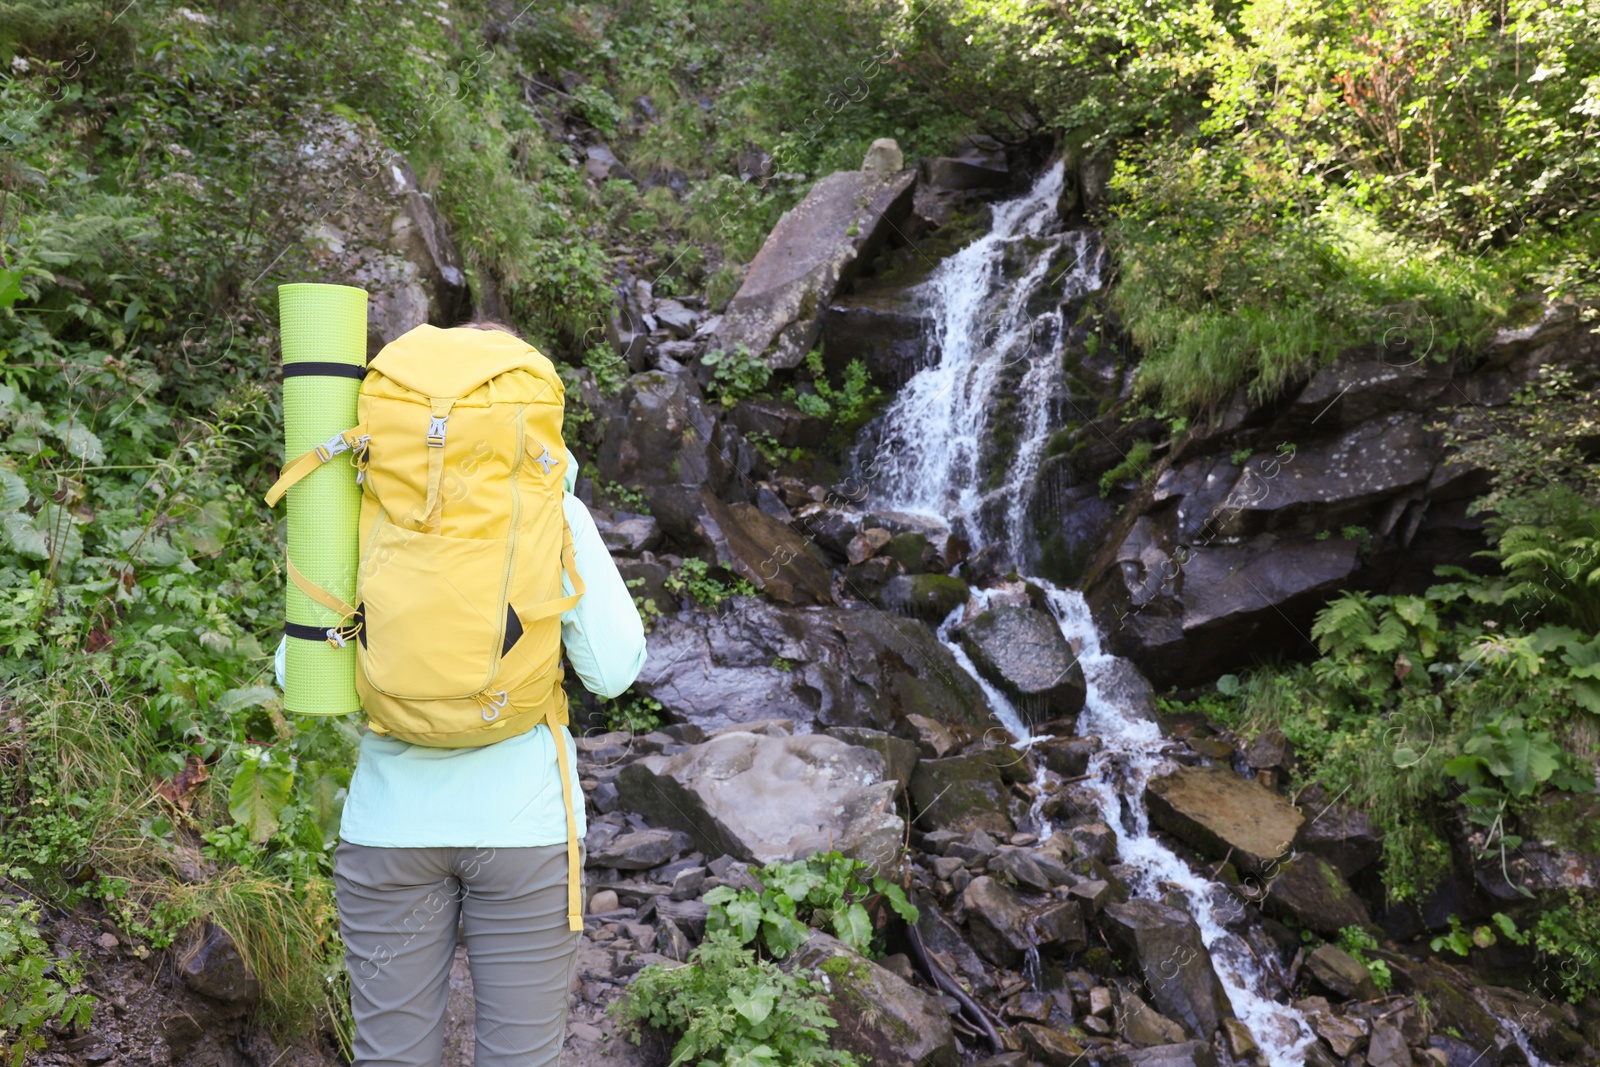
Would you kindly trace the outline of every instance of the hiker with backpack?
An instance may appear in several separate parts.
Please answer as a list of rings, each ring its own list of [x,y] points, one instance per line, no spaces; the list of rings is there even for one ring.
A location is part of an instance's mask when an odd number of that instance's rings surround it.
[[[479,321],[448,330],[422,325],[387,345],[366,369],[355,427],[343,434],[363,486],[355,605],[344,603],[289,568],[294,585],[345,621],[325,631],[326,641],[358,645],[357,689],[368,720],[343,812],[335,860],[335,891],[351,987],[356,1067],[436,1067],[441,1058],[448,987],[460,922],[474,982],[476,1067],[532,1067],[559,1063],[582,924],[586,820],[560,667],[561,649],[586,689],[609,700],[631,685],[646,659],[645,637],[637,609],[586,508],[572,493],[576,472],[561,436],[565,392],[551,362],[502,324]],[[331,457],[308,455],[291,460],[269,500]]]

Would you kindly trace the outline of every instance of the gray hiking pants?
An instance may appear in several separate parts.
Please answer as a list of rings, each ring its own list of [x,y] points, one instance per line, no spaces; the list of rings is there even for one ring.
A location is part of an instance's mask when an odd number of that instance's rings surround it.
[[[566,844],[519,848],[388,848],[340,842],[335,852],[335,891],[351,987],[356,1033],[354,1067],[438,1067],[441,1061],[449,977],[457,941],[458,921],[463,925],[477,1008],[475,1067],[554,1067],[560,1060],[581,933],[566,929]]]

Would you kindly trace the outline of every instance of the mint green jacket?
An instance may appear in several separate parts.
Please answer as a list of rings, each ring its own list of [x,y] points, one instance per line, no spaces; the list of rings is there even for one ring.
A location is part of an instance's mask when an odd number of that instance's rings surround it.
[[[355,844],[386,847],[530,847],[566,843],[567,835],[554,740],[547,724],[525,733],[481,748],[446,749],[417,746],[362,730],[359,756],[343,809],[339,837]],[[647,655],[644,629],[632,599],[586,507],[572,493],[576,475],[575,464],[568,465],[564,512],[574,540],[575,560],[587,591],[575,607],[561,616],[563,645],[573,671],[590,691],[608,700],[631,686]],[[576,772],[572,777],[572,801],[580,840],[587,830],[584,796]],[[569,730],[561,731],[570,757],[576,761],[576,747]],[[283,648],[280,644],[278,674],[281,687]],[[563,575],[563,595],[573,592]]]

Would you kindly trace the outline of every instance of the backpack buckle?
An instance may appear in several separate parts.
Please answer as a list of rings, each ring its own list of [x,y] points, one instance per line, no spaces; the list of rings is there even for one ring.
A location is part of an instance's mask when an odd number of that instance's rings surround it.
[[[430,424],[427,436],[427,446],[440,448],[444,447],[446,434],[446,426],[449,416],[436,416],[430,416]]]
[[[334,456],[350,451],[352,446],[341,433],[333,436],[329,440],[318,446],[314,450],[322,462],[326,463]]]

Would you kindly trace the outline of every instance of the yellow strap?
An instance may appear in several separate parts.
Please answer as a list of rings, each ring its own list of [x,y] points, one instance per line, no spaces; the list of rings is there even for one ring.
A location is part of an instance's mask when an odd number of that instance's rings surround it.
[[[283,467],[278,479],[266,494],[265,501],[269,507],[275,506],[291,487],[333,457],[326,445],[321,445],[298,456]],[[364,423],[343,432],[339,435],[350,448],[355,448],[360,437],[365,436],[366,430]]]
[[[564,522],[563,541],[561,560],[563,569],[574,592],[570,595],[546,602],[526,611],[518,611],[518,618],[526,627],[529,623],[563,613],[575,607],[586,591],[586,587],[577,569],[575,561],[575,550],[570,529]]]
[[[434,532],[439,528],[442,511],[442,501],[441,488],[446,436],[445,427],[456,397],[430,398],[430,426],[427,434],[428,452],[428,481],[423,517],[419,520],[407,515],[403,520],[405,525],[420,532]],[[434,433],[434,427],[438,427],[438,433]]]
[[[565,732],[561,729],[568,721],[566,702],[558,691],[552,695],[545,719],[555,742],[561,786],[567,824],[567,851],[569,867],[568,882],[568,913],[569,931],[579,931],[583,929],[582,905],[580,892],[581,868],[579,861],[576,819],[572,801],[571,772]]]
[[[356,615],[356,609],[337,596],[312,583],[290,560],[286,560],[289,577],[298,588],[309,598],[339,615],[342,621]]]

